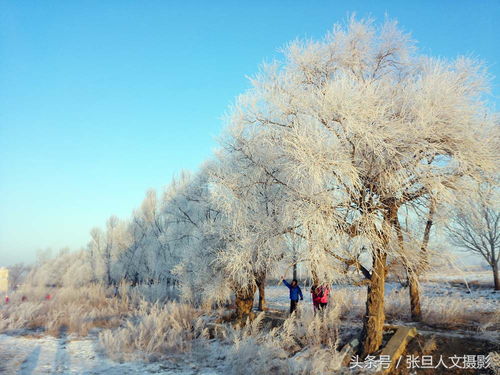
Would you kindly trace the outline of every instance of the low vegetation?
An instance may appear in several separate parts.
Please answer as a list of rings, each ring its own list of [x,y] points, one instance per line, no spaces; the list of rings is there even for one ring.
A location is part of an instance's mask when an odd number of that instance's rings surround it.
[[[0,309],[0,332],[24,329],[31,329],[45,332],[51,335],[58,335],[63,332],[86,336],[92,328],[117,327],[124,317],[128,316],[133,310],[133,303],[129,297],[121,298],[114,298],[114,288],[106,288],[101,285],[93,284],[75,288],[70,287],[58,288],[23,288],[11,297],[11,301]]]
[[[221,321],[221,311],[207,308],[197,308],[189,303],[179,303],[173,299],[163,302],[146,300],[137,289],[124,284],[117,288],[110,288],[97,284],[74,288],[57,288],[19,289],[12,297],[11,302],[0,307],[0,332],[36,332],[59,336],[85,336],[90,334],[98,337],[99,347],[109,357],[117,361],[182,361],[183,355],[187,354],[195,358],[204,356],[224,367],[224,373],[245,375],[274,373],[279,374],[323,374],[327,372],[348,373],[348,368],[342,366],[343,359],[339,351],[346,342],[356,336],[361,328],[365,295],[366,291],[361,288],[339,288],[334,291],[332,302],[323,313],[314,313],[309,305],[301,304],[297,312],[286,319],[279,318],[278,322],[269,319],[265,313],[258,314],[254,319],[241,323]],[[464,300],[456,295],[447,297],[426,296],[423,300],[424,324],[441,328],[459,328],[495,332],[498,328],[498,312],[488,312],[477,308],[481,300]],[[410,322],[409,299],[404,289],[391,291],[387,296],[386,314],[390,323]],[[148,295],[157,295],[154,288]],[[431,346],[432,340],[424,345]]]

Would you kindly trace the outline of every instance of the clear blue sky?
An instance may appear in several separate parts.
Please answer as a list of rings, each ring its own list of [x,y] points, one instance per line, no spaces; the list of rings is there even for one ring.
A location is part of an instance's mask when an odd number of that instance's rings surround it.
[[[147,188],[161,189],[181,169],[194,169],[210,155],[222,126],[221,117],[235,97],[249,86],[245,77],[256,72],[260,62],[277,57],[277,49],[296,37],[320,37],[338,21],[343,21],[350,12],[383,20],[386,13],[395,19],[419,41],[421,52],[447,57],[465,54],[480,57],[487,62],[493,75],[500,76],[500,1],[491,0],[367,1],[150,1],[0,1],[0,265],[35,260],[36,249],[69,247],[75,250],[87,243],[91,226],[102,226],[112,213],[125,219],[140,203]],[[493,78],[493,102],[499,103],[499,78]]]

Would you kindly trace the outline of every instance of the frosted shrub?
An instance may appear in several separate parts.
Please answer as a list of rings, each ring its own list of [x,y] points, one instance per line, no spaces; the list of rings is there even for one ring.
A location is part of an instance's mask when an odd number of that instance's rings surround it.
[[[145,284],[141,284],[136,286],[131,289],[136,291],[142,298],[150,302],[165,302],[169,300],[176,300],[178,296],[177,290],[174,286],[170,285],[166,285],[162,283],[157,283],[151,285]]]
[[[209,335],[205,325],[205,321],[201,311],[195,309],[188,305],[172,302],[162,306],[143,302],[136,313],[135,317],[127,321],[125,327],[114,330],[106,330],[100,333],[99,337],[100,343],[107,355],[116,360],[122,360],[143,359],[153,361],[172,354],[191,350],[192,340]]]
[[[254,374],[268,374],[270,373],[279,375],[281,374],[286,375],[290,373],[288,361],[288,353],[278,346],[274,346],[272,341],[268,342],[260,342],[256,338],[248,337],[244,339],[236,341],[230,348],[227,355],[229,368],[231,374],[239,375]]]
[[[336,341],[338,337],[338,328],[340,313],[340,305],[330,305],[323,311],[313,313],[310,309],[298,308],[298,317],[292,316],[286,320],[281,330],[281,339],[284,347],[291,351],[297,351],[304,347],[319,347],[323,346],[331,348],[336,347]]]
[[[314,314],[309,310],[303,309],[299,307],[298,314],[290,317],[284,322],[283,326],[268,331],[261,329],[263,314],[259,315],[254,321],[243,328],[230,331],[228,338],[231,345],[227,351],[227,359],[231,373],[240,375],[247,374],[321,374],[338,370],[341,366],[341,359],[337,350],[338,329],[340,310],[340,306],[329,307],[323,312]]]
[[[311,349],[309,348],[299,353],[289,360],[290,374],[303,375],[343,374],[346,373],[351,373],[347,368],[341,368],[342,363],[342,359],[339,352],[334,349],[329,348],[325,349]]]
[[[0,332],[4,332],[8,330],[15,330],[29,328],[36,328],[37,322],[42,316],[46,316],[48,310],[46,304],[39,302],[27,302],[22,304],[22,308],[11,303],[11,304],[0,309]]]
[[[387,294],[386,299],[386,304],[385,309],[386,315],[389,320],[400,320],[404,321],[410,319],[410,304],[407,289],[402,289],[400,290],[394,290]]]
[[[423,301],[423,317],[425,323],[430,324],[453,328],[464,325],[468,325],[478,323],[480,328],[490,326],[495,318],[495,314],[482,314],[478,312],[477,306],[485,303],[484,298],[478,298],[474,300],[467,300],[457,297],[450,297],[440,296],[442,297],[426,298]]]
[[[262,320],[265,314],[261,313],[251,323],[246,324],[242,329],[238,326],[234,329],[229,330],[228,337],[229,346],[226,355],[228,367],[231,374],[239,375],[254,374],[266,374],[271,373],[281,375],[289,374],[289,369],[287,364],[288,354],[284,349],[280,343],[280,338],[279,329],[274,329],[269,332],[262,330]]]
[[[340,314],[341,320],[360,320],[365,313],[366,293],[366,288],[343,288],[341,289],[335,289],[332,291],[331,304],[338,306]]]

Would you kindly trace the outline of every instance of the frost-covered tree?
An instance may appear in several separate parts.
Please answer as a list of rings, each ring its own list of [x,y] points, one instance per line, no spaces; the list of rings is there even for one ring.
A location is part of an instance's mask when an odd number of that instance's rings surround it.
[[[76,252],[70,252],[68,248],[63,248],[54,256],[50,256],[47,251],[44,256],[39,258],[36,265],[26,277],[27,283],[31,285],[48,287],[49,286],[80,286],[91,282],[92,273],[91,272],[89,260],[85,250],[81,250]]]
[[[313,277],[321,281],[331,281],[342,263],[355,264],[362,250],[368,252],[372,262],[363,266],[368,286],[362,345],[364,354],[375,352],[382,343],[385,277],[388,259],[401,256],[396,240],[398,215],[400,208],[424,197],[439,204],[452,199],[455,192],[463,192],[463,177],[479,179],[483,171],[495,169],[495,155],[490,137],[493,121],[481,96],[487,85],[481,64],[465,58],[449,61],[416,55],[414,46],[407,35],[398,30],[394,22],[387,22],[378,29],[369,21],[351,20],[346,28],[338,26],[321,41],[296,41],[284,48],[285,60],[268,65],[252,80],[252,89],[238,99],[230,120],[229,135],[243,147],[252,171],[258,170],[280,188],[282,201],[281,228],[293,228],[307,243],[303,256]],[[351,240],[356,240],[357,246],[345,246]],[[241,276],[249,273],[241,266]]]
[[[90,265],[91,277],[92,282],[97,282],[103,272],[100,267],[102,262],[100,262],[100,257],[103,251],[105,245],[104,242],[105,240],[103,231],[97,227],[93,227],[90,232],[90,236],[91,238],[87,246],[88,252],[88,261]]]
[[[184,172],[179,179],[173,179],[160,200],[154,190],[149,190],[139,208],[135,210],[129,221],[123,221],[113,216],[108,220],[105,231],[95,227],[91,232],[91,240],[88,246],[88,261],[94,281],[103,281],[108,284],[115,284],[125,280],[135,285],[142,284],[157,284],[172,285],[177,282],[177,275],[173,273],[183,259],[189,259],[197,247],[202,245],[195,240],[206,239],[207,232],[205,226],[209,227],[210,210],[206,206],[207,192],[207,175],[203,171],[193,177]]]
[[[92,273],[86,252],[86,250],[81,250],[71,253],[66,257],[66,261],[58,266],[63,273],[61,277],[61,285],[67,286],[78,287],[88,284],[96,280],[92,280]]]
[[[115,269],[117,261],[121,254],[127,247],[130,239],[127,231],[126,222],[121,221],[115,216],[111,216],[106,223],[106,231],[96,228],[91,229],[91,240],[88,245],[88,250],[90,267],[92,274],[91,279],[95,281],[102,281],[107,285],[116,284],[120,278],[115,276]]]
[[[147,232],[144,223],[142,222],[140,214],[134,213],[131,220],[127,226],[127,231],[130,237],[130,241],[127,247],[122,251],[117,260],[115,267],[115,272],[118,277],[134,285],[141,283],[150,278],[151,274],[151,270],[149,258],[146,252]]]
[[[447,227],[448,235],[452,243],[467,252],[481,256],[488,264],[492,270],[495,290],[500,290],[499,268],[500,252],[500,215],[498,191],[498,187],[487,183],[479,185],[474,195],[461,200],[454,210],[451,223]]]
[[[251,313],[256,287],[259,292],[259,302],[258,307],[261,312],[265,309],[265,284],[268,273],[273,271],[284,257],[287,249],[284,235],[290,232],[291,228],[283,227],[282,217],[284,204],[283,200],[282,187],[261,169],[253,167],[252,160],[246,152],[244,144],[239,144],[238,139],[229,137],[224,144],[224,151],[219,156],[218,163],[211,168],[210,173],[212,182],[211,199],[214,206],[221,214],[222,218],[219,222],[225,245],[218,253],[218,260],[226,277],[231,283],[236,296],[237,315],[243,317]]]
[[[223,236],[221,236],[220,213],[211,202],[208,170],[211,166],[207,163],[196,175],[183,174],[177,179],[173,181],[166,192],[166,204],[163,212],[169,223],[169,240],[179,255],[179,261],[174,269],[174,273],[178,279],[180,292],[184,299],[197,304],[211,305],[227,301],[231,292],[230,285],[225,278],[217,258],[219,251],[225,247]]]
[[[132,219],[128,225],[127,230],[130,239],[126,248],[122,253],[119,265],[121,269],[122,277],[134,283],[162,283],[169,284],[172,280],[171,271],[176,262],[174,256],[173,249],[169,244],[168,233],[169,227],[167,219],[163,213],[165,204],[165,200],[158,200],[156,191],[149,190],[139,209],[134,212]]]
[[[8,267],[9,273],[9,285],[10,287],[15,289],[16,288],[23,283],[30,272],[32,268],[32,267],[27,265],[23,263],[18,263]]]
[[[395,226],[399,251],[400,262],[404,265],[406,272],[409,291],[411,315],[413,321],[421,321],[422,317],[421,304],[421,297],[419,281],[419,275],[428,269],[428,249],[431,231],[434,224],[436,209],[436,205],[434,199],[426,200],[424,197],[401,207]],[[412,216],[424,220],[412,220],[412,226],[417,227],[417,230],[408,226],[408,219]],[[405,225],[401,225],[401,216],[405,217]],[[423,221],[423,223],[418,223],[418,221]]]

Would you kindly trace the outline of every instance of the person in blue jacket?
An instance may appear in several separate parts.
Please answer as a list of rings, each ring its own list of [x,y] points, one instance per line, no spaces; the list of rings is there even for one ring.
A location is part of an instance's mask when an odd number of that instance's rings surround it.
[[[290,314],[294,312],[296,309],[299,298],[300,296],[300,300],[303,300],[303,295],[301,289],[298,285],[298,282],[295,278],[290,285],[286,280],[285,280],[283,276],[281,278],[284,284],[289,288],[290,304]]]

